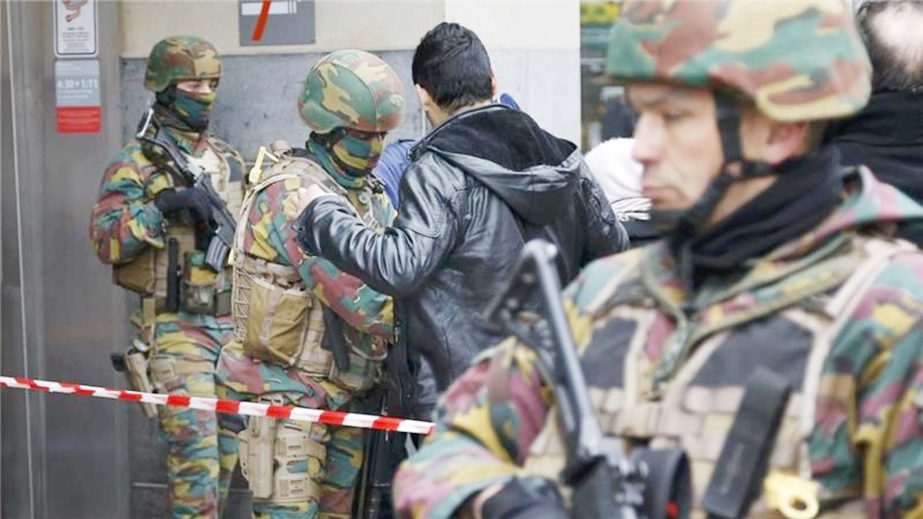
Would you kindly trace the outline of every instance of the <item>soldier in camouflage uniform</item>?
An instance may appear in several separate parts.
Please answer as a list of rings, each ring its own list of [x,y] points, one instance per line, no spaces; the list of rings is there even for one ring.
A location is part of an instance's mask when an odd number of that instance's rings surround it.
[[[140,295],[140,307],[132,317],[141,343],[151,345],[150,376],[157,392],[211,397],[215,396],[214,370],[221,347],[229,339],[233,325],[230,313],[231,271],[214,272],[203,264],[208,238],[202,228],[210,222],[211,207],[203,191],[187,185],[165,160],[161,151],[135,138],[123,147],[105,171],[91,218],[90,237],[100,261],[113,265],[113,278],[117,284]],[[244,162],[237,151],[208,132],[208,123],[222,66],[215,48],[207,41],[191,36],[177,36],[164,39],[154,46],[147,63],[144,87],[156,93],[153,121],[163,129],[189,161],[202,167],[233,214],[238,214],[243,195]],[[219,434],[215,413],[201,410],[159,407],[160,430],[169,445],[168,466],[169,508],[173,517],[217,517],[228,488],[237,453],[236,436]],[[181,275],[178,311],[167,310],[168,259],[170,246],[177,249]],[[223,414],[221,420],[235,420]]]
[[[896,190],[877,181],[868,168],[838,168],[835,154],[817,142],[823,121],[857,112],[868,99],[870,66],[845,2],[816,0],[753,1],[749,0],[627,0],[612,33],[607,70],[627,86],[628,98],[639,115],[633,154],[644,166],[643,187],[666,239],[651,245],[592,263],[562,295],[593,403],[603,430],[629,446],[682,447],[690,458],[696,515],[748,380],[759,366],[784,377],[793,389],[769,460],[768,489],[797,488],[806,498],[800,517],[923,517],[923,399],[923,253],[890,236],[896,222],[923,218],[923,209]],[[469,512],[485,517],[562,517],[568,504],[556,490],[564,453],[551,393],[532,350],[511,337],[486,354],[442,396],[436,433],[396,474],[396,504],[403,517],[442,517]],[[764,492],[751,508],[751,516],[775,517],[799,515],[771,504]]]
[[[369,174],[378,160],[386,133],[399,124],[404,100],[400,80],[386,63],[367,52],[341,49],[320,59],[308,74],[299,103],[300,116],[313,131],[304,149],[293,149],[279,140],[269,148],[275,162],[252,181],[255,185],[245,200],[235,248],[234,310],[237,339],[224,348],[219,363],[220,394],[230,399],[283,403],[319,409],[349,410],[356,397],[377,382],[392,334],[393,312],[391,298],[376,292],[323,259],[305,255],[296,244],[294,224],[302,204],[299,191],[313,184],[347,200],[367,226],[381,232],[396,216],[379,182]],[[354,489],[362,460],[363,430],[275,419],[252,418],[241,433],[240,460],[254,497],[253,511],[256,517],[350,517]]]

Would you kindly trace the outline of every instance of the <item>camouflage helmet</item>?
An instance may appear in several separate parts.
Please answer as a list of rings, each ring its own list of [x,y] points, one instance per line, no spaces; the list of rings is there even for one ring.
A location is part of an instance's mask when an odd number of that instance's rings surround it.
[[[161,92],[177,81],[205,79],[219,79],[221,74],[221,62],[217,52],[213,45],[204,39],[193,36],[171,36],[160,41],[153,47],[148,59],[144,83],[146,89],[156,92]]]
[[[326,133],[341,127],[367,132],[387,132],[398,126],[402,117],[402,109],[405,103],[400,80],[390,66],[376,56],[360,50],[339,50],[328,54],[319,60],[308,73],[298,105],[301,117],[310,128],[319,133]]]
[[[607,61],[607,72],[619,82],[670,81],[690,86],[714,86],[727,88],[751,100],[766,117],[778,121],[808,121],[846,116],[858,112],[867,102],[870,92],[871,65],[854,23],[852,11],[844,0],[625,0],[620,18],[613,25]]]

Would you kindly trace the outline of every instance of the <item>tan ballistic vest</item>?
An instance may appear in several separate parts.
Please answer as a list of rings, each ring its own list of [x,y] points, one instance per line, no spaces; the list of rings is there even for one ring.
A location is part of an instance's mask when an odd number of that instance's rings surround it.
[[[147,247],[130,262],[113,268],[113,277],[116,284],[139,294],[144,298],[153,298],[158,311],[163,311],[167,290],[169,254],[167,245],[171,239],[176,239],[179,246],[178,265],[182,269],[180,287],[180,310],[194,313],[219,316],[230,314],[230,267],[218,274],[203,265],[204,251],[197,251],[195,244],[195,229],[188,225],[168,225],[164,234],[165,248]],[[209,139],[207,147],[201,157],[186,156],[187,160],[200,166],[208,174],[215,190],[226,203],[229,211],[236,216],[240,214],[243,195],[243,172],[236,178],[232,179],[232,170],[228,157],[234,153],[220,142],[216,143]],[[172,184],[176,181],[168,175]]]
[[[733,323],[698,342],[693,352],[657,397],[653,396],[649,378],[654,369],[643,350],[659,312],[650,299],[613,305],[593,321],[620,337],[600,337],[601,355],[590,359],[593,342],[581,350],[591,398],[604,434],[659,448],[682,447],[690,457],[695,503],[698,508],[744,393],[744,382],[726,385],[727,371],[741,371],[746,365],[783,366],[805,373],[792,392],[770,459],[770,474],[794,475],[801,478],[800,484],[812,485],[807,441],[815,426],[815,408],[823,366],[836,338],[874,280],[897,252],[906,251],[909,244],[896,244],[875,239],[860,239],[857,254],[824,261],[820,267],[842,282],[831,297],[821,286],[799,303],[773,314],[771,309],[744,322]],[[556,480],[564,463],[564,449],[554,409],[533,444],[526,462],[526,469]],[[765,495],[751,507],[750,517],[785,517],[764,505]],[[849,508],[836,510],[835,517],[865,517],[859,494]],[[755,340],[744,340],[734,332],[743,324],[763,327],[764,337],[757,329]],[[786,330],[791,341],[769,340],[774,331]],[[638,276],[639,266],[627,269],[626,277]],[[598,382],[608,376],[614,384],[608,387]],[[634,278],[619,281],[619,289],[624,288]],[[704,517],[704,510],[697,508],[693,517]],[[598,366],[596,374],[590,374],[590,363]],[[603,373],[619,365],[620,373]],[[757,325],[753,321],[768,317]]]
[[[313,376],[326,378],[348,390],[362,390],[370,388],[380,375],[381,365],[385,355],[371,356],[353,345],[347,333],[345,339],[349,347],[350,367],[347,372],[339,372],[333,360],[332,353],[322,347],[325,332],[324,307],[320,300],[306,289],[298,271],[293,267],[267,261],[249,254],[244,249],[244,240],[248,231],[246,222],[259,194],[273,184],[291,179],[318,184],[347,198],[356,209],[358,214],[369,227],[379,232],[385,228],[375,220],[371,208],[371,191],[359,193],[358,200],[368,200],[368,204],[357,203],[315,162],[306,158],[286,156],[268,169],[248,194],[243,203],[243,218],[236,234],[234,256],[233,313],[236,337],[249,356],[289,367],[295,367]],[[276,147],[288,147],[281,142]]]

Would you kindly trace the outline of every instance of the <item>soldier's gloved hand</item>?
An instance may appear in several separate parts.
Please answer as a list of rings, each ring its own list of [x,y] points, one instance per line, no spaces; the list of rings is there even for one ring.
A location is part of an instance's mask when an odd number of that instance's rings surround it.
[[[480,510],[482,519],[564,519],[568,518],[563,501],[554,483],[547,479],[539,477],[527,477],[525,478],[514,478],[505,484],[500,490],[485,501]]]
[[[155,206],[165,215],[173,214],[183,209],[187,209],[196,223],[206,223],[211,221],[212,215],[212,208],[207,193],[199,188],[192,187],[179,191],[171,189],[163,190],[156,195],[154,202]]]

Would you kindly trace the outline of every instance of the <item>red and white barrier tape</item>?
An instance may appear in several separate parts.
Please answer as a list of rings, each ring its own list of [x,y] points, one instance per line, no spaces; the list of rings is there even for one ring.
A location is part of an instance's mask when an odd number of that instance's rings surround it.
[[[393,417],[329,411],[291,406],[246,402],[242,402],[212,398],[150,393],[83,385],[74,383],[62,383],[18,377],[0,376],[0,387],[25,389],[34,391],[56,393],[147,403],[157,405],[182,407],[223,413],[276,418],[378,430],[403,432],[417,434],[430,434],[434,427],[434,423]]]

